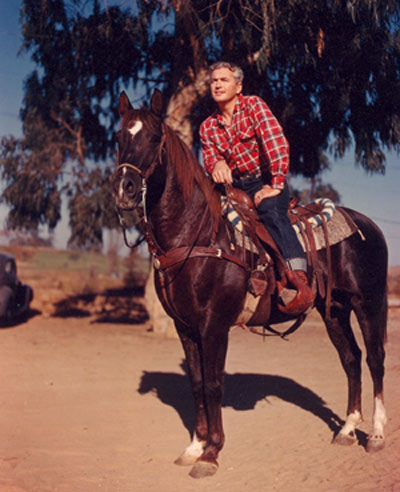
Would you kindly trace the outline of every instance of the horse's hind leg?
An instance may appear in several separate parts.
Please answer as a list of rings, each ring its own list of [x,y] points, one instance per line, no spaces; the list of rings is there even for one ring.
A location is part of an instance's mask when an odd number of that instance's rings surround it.
[[[356,440],[356,427],[362,422],[361,399],[361,353],[353,334],[350,323],[350,319],[351,307],[337,305],[331,308],[331,317],[326,320],[324,307],[320,307],[319,311],[324,319],[327,329],[328,334],[337,351],[347,377],[348,385],[348,401],[346,421],[339,433],[335,437],[332,442],[343,445],[352,445]]]
[[[369,302],[355,301],[353,306],[362,332],[367,353],[367,361],[373,382],[374,405],[373,418],[373,428],[371,433],[368,437],[367,452],[373,452],[381,450],[384,446],[384,426],[387,422],[386,411],[384,406],[383,397],[384,362],[385,356],[384,345],[386,338],[387,308],[387,300],[384,286],[382,297],[375,293],[374,302]]]

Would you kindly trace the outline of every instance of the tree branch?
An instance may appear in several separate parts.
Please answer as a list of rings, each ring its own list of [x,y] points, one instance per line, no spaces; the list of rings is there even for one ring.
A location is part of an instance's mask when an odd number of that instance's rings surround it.
[[[70,135],[74,137],[76,141],[75,150],[77,157],[78,161],[83,168],[85,166],[85,162],[84,151],[87,148],[82,137],[82,124],[79,124],[78,130],[74,130],[69,123],[56,114],[56,112],[51,108],[50,114],[53,120],[58,123],[67,130]]]

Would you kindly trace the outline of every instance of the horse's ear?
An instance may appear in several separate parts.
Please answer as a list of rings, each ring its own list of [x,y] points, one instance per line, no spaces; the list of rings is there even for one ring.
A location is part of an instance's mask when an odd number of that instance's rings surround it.
[[[120,115],[124,120],[129,112],[133,110],[133,108],[125,91],[122,91],[120,95],[119,102],[119,109]]]
[[[158,116],[162,115],[163,106],[162,93],[157,89],[155,89],[152,96],[151,101],[151,108],[152,112]]]

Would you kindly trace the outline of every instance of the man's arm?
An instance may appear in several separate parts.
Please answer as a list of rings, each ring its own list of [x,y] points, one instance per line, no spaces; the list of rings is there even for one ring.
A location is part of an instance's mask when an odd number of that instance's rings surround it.
[[[217,183],[232,184],[232,171],[218,151],[209,133],[210,131],[207,125],[207,119],[200,127],[200,138],[202,146],[202,154],[205,168],[212,177],[213,181]]]
[[[289,146],[282,129],[281,125],[271,111],[267,104],[259,97],[253,99],[251,107],[252,116],[255,126],[255,130],[260,140],[261,147],[264,154],[267,157],[269,165],[269,170],[271,174],[271,187],[274,189],[282,190],[284,186],[286,176],[289,169]]]

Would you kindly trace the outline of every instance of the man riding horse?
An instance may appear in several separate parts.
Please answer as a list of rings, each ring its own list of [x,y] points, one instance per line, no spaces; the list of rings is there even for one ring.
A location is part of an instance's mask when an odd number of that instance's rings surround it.
[[[289,200],[288,186],[285,179],[289,169],[289,147],[280,125],[268,106],[262,99],[256,96],[242,96],[243,72],[239,66],[226,62],[217,62],[210,67],[210,78],[211,94],[219,109],[203,122],[200,128],[203,158],[206,170],[211,176],[214,182],[233,186],[246,192],[253,200],[260,218],[275,242],[285,261],[286,281],[298,290],[296,299],[290,302],[299,315],[312,305],[314,297],[308,283],[306,272],[307,266],[305,254],[299,242],[287,215]],[[284,301],[284,291],[280,293]]]
[[[221,197],[190,150],[162,118],[162,94],[155,90],[148,108],[134,109],[125,93],[121,93],[119,101],[121,124],[118,133],[118,159],[113,185],[118,211],[128,213],[138,210],[154,264],[155,288],[165,310],[173,318],[184,352],[194,400],[194,430],[192,441],[176,461],[180,465],[191,465],[190,477],[200,478],[212,475],[218,470],[218,457],[225,441],[222,413],[225,364],[230,331],[245,310],[246,300],[254,296],[249,290],[253,266],[246,263],[245,248],[232,242],[232,229],[221,216]],[[338,207],[339,216],[347,223],[344,212],[353,226],[347,236],[334,243],[328,241],[327,227],[324,233],[325,245],[313,255],[317,261],[315,306],[324,321],[329,337],[336,349],[347,377],[348,399],[345,423],[341,428],[330,419],[328,426],[337,433],[333,441],[345,446],[360,440],[355,428],[362,422],[361,387],[362,353],[352,329],[352,312],[356,316],[366,348],[366,360],[372,376],[374,406],[371,431],[365,450],[372,452],[381,450],[385,446],[384,427],[387,420],[383,397],[384,362],[387,327],[387,246],[382,232],[369,218],[353,210]],[[263,170],[253,177],[262,179],[258,190],[253,191],[259,207],[261,202],[275,203],[279,208],[281,199],[286,207],[284,179],[287,169],[280,171],[274,154],[285,152],[283,165],[287,167],[287,145],[279,126],[272,120],[275,129],[263,134],[263,142],[257,143],[257,135],[267,123],[259,124],[253,113],[260,107],[270,115],[258,98],[240,96],[241,84],[235,78],[231,84],[231,95],[226,104],[221,100],[219,118],[215,115],[213,120],[223,122],[222,114],[231,99],[231,126],[224,129],[223,139],[214,143],[222,129],[216,126],[215,135],[202,125],[203,140],[215,154],[216,161],[207,164],[210,173],[216,172],[214,180],[233,181],[238,164],[247,169],[247,175],[251,178],[253,166]],[[267,328],[272,324],[304,316],[281,316],[282,308],[278,305],[272,269],[267,268],[267,289],[258,297],[255,309],[245,323],[250,327],[260,326]],[[218,103],[227,92],[220,70],[214,70],[213,92]],[[240,163],[233,163],[233,155],[255,155],[255,166],[248,165],[249,158],[241,158]],[[215,164],[221,160],[228,164],[230,171],[219,174]],[[301,258],[300,253],[283,250],[288,259]],[[274,266],[281,274],[281,262],[281,254],[274,259]],[[243,191],[226,186],[228,195]],[[279,245],[283,249],[294,245],[289,241]],[[290,276],[295,270],[288,270],[279,277]],[[248,116],[249,122],[242,118],[242,113]],[[282,145],[275,143],[274,134]],[[212,117],[207,123],[212,127]]]

